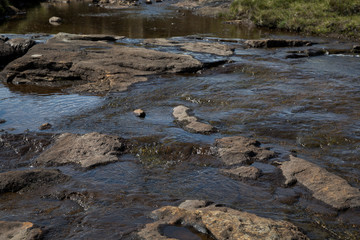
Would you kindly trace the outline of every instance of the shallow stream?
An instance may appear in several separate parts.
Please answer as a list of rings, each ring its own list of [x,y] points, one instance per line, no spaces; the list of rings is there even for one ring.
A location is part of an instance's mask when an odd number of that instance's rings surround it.
[[[255,182],[243,182],[221,175],[215,159],[201,154],[195,158],[186,158],[182,153],[187,146],[194,146],[200,152],[210,148],[216,138],[239,135],[254,137],[265,146],[278,153],[278,159],[283,160],[291,153],[315,163],[344,178],[354,187],[360,188],[360,56],[355,54],[333,54],[309,58],[285,59],[288,49],[243,49],[240,43],[247,39],[268,37],[308,39],[319,43],[316,48],[350,48],[353,43],[331,39],[314,38],[243,29],[237,26],[223,24],[220,19],[196,16],[187,11],[172,9],[167,2],[124,9],[107,9],[95,7],[79,1],[69,4],[44,4],[29,10],[26,17],[10,21],[0,26],[0,33],[12,37],[26,37],[32,35],[40,42],[58,32],[93,34],[108,34],[126,36],[117,44],[141,45],[143,39],[157,37],[173,38],[183,41],[219,41],[231,39],[236,49],[229,63],[194,74],[153,77],[149,81],[135,84],[126,91],[99,96],[64,93],[61,89],[51,89],[11,86],[0,83],[0,119],[7,120],[0,127],[4,133],[21,134],[10,141],[16,150],[22,144],[37,145],[50,138],[47,134],[67,132],[84,133],[95,131],[118,135],[124,138],[136,139],[146,145],[147,155],[136,154],[123,156],[121,161],[87,170],[83,170],[73,166],[60,167],[61,171],[73,177],[72,181],[53,190],[73,196],[61,201],[57,196],[40,197],[38,192],[22,194],[0,194],[0,220],[30,221],[47,228],[46,239],[125,239],[145,224],[152,221],[148,216],[151,211],[165,205],[177,205],[187,199],[204,199],[269,218],[288,220],[301,228],[312,239],[360,239],[360,211],[356,209],[336,211],[316,200],[302,187],[284,188],[281,183],[283,179],[274,166],[262,163],[254,163],[265,175]],[[181,104],[193,109],[195,115],[216,127],[219,132],[209,135],[203,135],[186,132],[175,123],[171,114],[173,107]],[[15,165],[1,163],[0,172],[19,167],[28,168],[30,159]],[[55,15],[64,18],[64,24],[57,26],[48,25],[48,18]],[[54,127],[39,135],[34,135],[40,125],[49,121]],[[138,108],[144,109],[147,114],[145,119],[136,118],[131,111]],[[172,149],[163,155],[154,154],[158,148],[165,145]],[[174,233],[194,235],[175,228],[167,229],[170,236]],[[0,154],[9,159],[16,159],[18,153]],[[194,54],[198,58],[215,58],[205,54]],[[177,51],[170,48],[161,48],[162,51]],[[196,234],[192,239],[204,239]]]

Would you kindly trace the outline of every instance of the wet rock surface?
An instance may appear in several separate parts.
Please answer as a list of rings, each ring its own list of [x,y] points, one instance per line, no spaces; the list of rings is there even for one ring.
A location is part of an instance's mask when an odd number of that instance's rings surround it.
[[[180,224],[185,227],[193,227],[198,231],[220,240],[224,239],[309,239],[296,226],[289,222],[269,219],[260,217],[254,214],[248,213],[225,207],[218,207],[215,205],[206,206],[206,202],[202,207],[196,199],[196,204],[192,205],[189,200],[185,206],[179,207],[166,206],[152,212],[152,217],[158,221],[147,224],[144,229],[138,232],[139,239],[171,239],[162,235],[159,230],[164,226],[169,225],[175,225]]]
[[[298,58],[311,57],[320,56],[324,55],[328,53],[325,49],[305,49],[307,50],[291,52],[290,54],[285,57],[287,58]]]
[[[109,44],[99,41],[94,41],[72,40],[70,39],[85,38],[82,36],[70,37],[61,35],[54,38],[45,44],[39,44],[34,47],[24,56],[15,60],[5,68],[1,74],[1,78],[6,82],[16,84],[30,84],[42,86],[59,86],[78,85],[73,88],[73,91],[84,92],[97,92],[122,91],[132,84],[141,81],[147,81],[146,75],[172,73],[193,72],[202,68],[203,64],[191,56],[185,55],[161,52],[142,48],[128,47],[119,45]],[[106,35],[95,39],[107,39]],[[84,36],[88,39],[94,39],[93,36]]]
[[[245,45],[252,48],[271,48],[288,47],[292,47],[311,46],[313,43],[311,41],[301,40],[295,40],[277,39],[266,39],[262,40],[249,40],[245,41]]]
[[[337,209],[343,209],[356,207],[360,207],[360,190],[349,185],[347,181],[310,162],[303,159],[292,156],[290,156],[290,161],[283,163],[280,167],[286,179],[285,185],[291,185],[297,182],[309,189],[312,193],[313,197]]]
[[[107,135],[94,132],[83,135],[80,135],[68,133],[61,134],[52,146],[44,152],[36,159],[36,163],[40,165],[55,166],[74,163],[86,168],[98,165],[110,163],[118,160],[120,155],[123,154],[126,149],[126,141],[116,136]]]
[[[191,111],[190,109],[186,107],[181,105],[182,106],[178,106],[173,109],[173,115],[176,120],[177,121],[182,125],[185,130],[192,132],[199,133],[208,134],[215,131],[215,128],[209,124],[203,123],[198,121],[197,117],[188,115]]]
[[[12,171],[0,173],[0,193],[13,192],[17,192],[23,189],[28,188],[38,188],[45,185],[54,185],[69,180],[69,177],[63,174],[59,170],[47,169],[32,169],[30,170],[24,170]]]
[[[37,240],[42,239],[43,235],[43,231],[32,223],[30,222],[18,222],[4,221],[0,221],[0,239],[5,240]]]
[[[243,166],[239,167],[231,169],[221,169],[220,172],[225,175],[227,175],[236,179],[236,178],[243,179],[248,179],[255,180],[260,177],[262,173],[261,170],[257,169],[256,167],[250,166]]]
[[[221,159],[226,166],[235,166],[239,165],[250,164],[256,161],[266,161],[276,156],[274,152],[261,147],[260,148],[261,143],[256,140],[248,138],[241,136],[235,136],[233,137],[226,137],[221,139],[217,139],[216,142],[217,151]]]

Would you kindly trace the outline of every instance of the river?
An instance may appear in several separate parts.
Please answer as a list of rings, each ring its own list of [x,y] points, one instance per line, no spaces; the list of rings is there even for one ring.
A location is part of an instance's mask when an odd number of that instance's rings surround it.
[[[249,49],[237,48],[229,63],[194,74],[155,77],[146,82],[137,83],[124,92],[96,95],[69,94],[56,89],[11,86],[0,83],[0,118],[7,121],[0,128],[9,133],[39,132],[38,128],[42,123],[50,122],[54,127],[46,133],[86,133],[94,131],[118,135],[125,138],[136,138],[155,149],[158,145],[166,144],[174,148],[173,156],[158,156],[157,160],[134,155],[123,156],[121,161],[85,171],[73,166],[60,166],[61,171],[71,176],[73,180],[61,187],[70,192],[81,192],[88,200],[85,209],[71,201],[60,202],[53,198],[39,198],[33,194],[0,194],[0,220],[30,221],[48,228],[46,239],[120,239],[151,221],[147,216],[151,211],[165,205],[175,205],[187,199],[204,199],[256,214],[260,216],[287,220],[302,228],[311,239],[359,239],[360,212],[357,208],[346,211],[335,211],[310,197],[302,187],[298,186],[291,190],[270,184],[266,176],[276,171],[274,166],[261,163],[254,164],[264,172],[265,179],[254,183],[241,182],[219,174],[217,167],[204,160],[199,162],[181,160],[181,149],[190,143],[207,149],[218,137],[239,135],[254,137],[267,147],[278,153],[278,159],[287,159],[289,153],[294,153],[346,179],[352,186],[360,188],[360,56],[355,54],[333,54],[307,58],[287,59],[285,49]],[[180,39],[201,38],[209,41],[224,39],[242,42],[246,40],[266,37],[291,39],[296,38],[318,41],[317,48],[349,48],[354,43],[339,40],[293,35],[256,29],[250,30],[223,23],[221,19],[197,16],[188,11],[174,9],[166,2],[123,9],[104,9],[80,2],[73,2],[69,4],[54,4],[44,3],[29,10],[26,16],[0,25],[0,34],[12,37],[34,36],[39,43],[59,32],[90,34],[108,34],[126,37],[118,44],[139,45],[143,39],[156,37]],[[218,129],[217,133],[209,135],[196,134],[187,132],[177,126],[171,114],[173,107],[181,104],[194,109],[195,115],[207,120]],[[293,203],[278,201],[290,191],[296,191],[301,197]],[[54,15],[62,17],[65,22],[59,26],[48,25],[48,19]],[[146,119],[134,118],[132,110],[142,107],[147,113]],[[0,172],[12,169],[2,163]]]

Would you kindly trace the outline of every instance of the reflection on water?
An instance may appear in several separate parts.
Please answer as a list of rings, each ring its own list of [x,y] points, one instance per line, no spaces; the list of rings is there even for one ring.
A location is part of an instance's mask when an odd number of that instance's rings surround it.
[[[134,38],[143,38],[162,37],[183,36],[197,34],[203,34],[226,37],[243,37],[254,38],[259,37],[260,31],[256,30],[250,31],[246,29],[242,29],[234,25],[224,25],[221,20],[207,17],[202,17],[194,15],[187,11],[177,11],[166,8],[171,2],[165,2],[149,5],[143,4],[137,7],[132,7],[129,9],[108,9],[92,6],[87,3],[77,2],[73,2],[69,4],[58,4],[42,3],[41,6],[28,10],[27,15],[20,19],[7,22],[0,26],[0,33],[18,33],[23,34],[31,32],[44,33],[56,33],[61,32],[91,34],[106,34],[119,35]],[[52,26],[48,21],[51,16],[59,16],[65,21],[59,26]]]

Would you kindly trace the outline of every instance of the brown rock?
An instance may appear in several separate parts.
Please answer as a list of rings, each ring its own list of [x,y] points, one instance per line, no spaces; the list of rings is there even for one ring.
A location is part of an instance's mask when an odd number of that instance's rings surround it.
[[[240,211],[225,207],[216,207],[214,204],[206,207],[185,209],[178,207],[166,206],[152,212],[152,217],[159,220],[155,222],[147,224],[144,229],[138,232],[138,236],[142,239],[147,240],[162,239],[167,240],[171,239],[160,234],[159,231],[163,226],[170,225],[175,225],[180,223],[184,226],[193,227],[200,232],[214,236],[217,240],[234,239],[257,239],[261,240],[268,239],[308,239],[307,236],[300,232],[296,226],[286,221],[279,221],[261,217],[255,215],[250,213]]]
[[[39,130],[46,130],[52,128],[52,125],[49,123],[46,123],[42,124],[39,128]]]
[[[265,39],[263,40],[249,40],[245,41],[245,45],[252,48],[270,48],[289,47],[293,47],[308,46],[312,45],[312,42],[311,41],[301,40],[294,40],[274,39]]]
[[[221,169],[220,172],[231,177],[243,179],[248,179],[255,180],[260,177],[261,173],[261,171],[255,167],[251,166],[242,166],[237,168],[231,169]]]
[[[136,115],[135,116],[142,118],[145,118],[146,114],[142,109],[137,109],[132,112]]]
[[[250,164],[255,161],[265,161],[276,156],[274,152],[260,147],[260,143],[256,140],[240,136],[235,136],[233,137],[227,137],[220,139],[216,139],[216,144],[218,151],[219,156],[225,165],[229,166],[245,164]]]
[[[83,135],[80,135],[68,133],[61,134],[57,139],[54,145],[41,154],[36,160],[36,164],[54,166],[72,163],[78,164],[85,168],[117,161],[119,156],[124,152],[126,143],[125,140],[115,136],[107,135],[94,132]]]
[[[59,170],[49,169],[35,169],[31,170],[11,171],[8,172],[0,173],[0,193],[11,192],[16,192],[21,190],[27,187],[35,186],[37,187],[42,185],[53,184],[66,181],[69,177],[63,174]]]
[[[185,130],[192,132],[206,134],[210,133],[215,131],[215,128],[209,124],[199,122],[197,118],[195,116],[191,116],[189,115],[190,109],[184,106],[181,105],[176,107],[173,110],[173,115],[176,120],[177,121],[182,125]]]
[[[298,182],[310,190],[315,198],[337,209],[342,209],[356,207],[360,207],[360,190],[349,185],[346,180],[343,179],[314,164],[303,159],[292,156],[290,156],[290,161],[283,163],[280,167],[286,179],[285,185],[289,185],[293,184],[297,181]]]
[[[212,54],[223,56],[228,56],[233,55],[235,49],[227,45],[219,43],[196,42],[190,43],[192,42],[189,43],[184,43],[182,49],[185,50],[195,52],[207,53]]]
[[[43,233],[41,229],[36,227],[33,223],[29,222],[16,222],[0,221],[0,239],[5,240],[37,240],[42,238]]]

